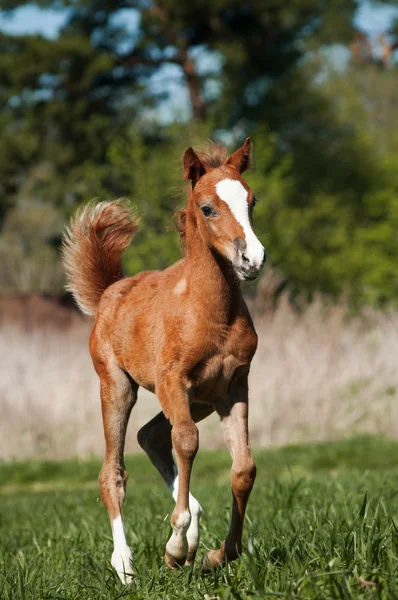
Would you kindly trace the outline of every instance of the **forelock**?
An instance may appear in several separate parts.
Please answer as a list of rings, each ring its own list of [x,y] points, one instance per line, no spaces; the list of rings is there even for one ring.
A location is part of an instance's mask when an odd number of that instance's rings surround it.
[[[209,141],[206,145],[199,149],[196,153],[200,160],[202,164],[205,168],[218,168],[224,165],[229,156],[229,154],[225,146]]]

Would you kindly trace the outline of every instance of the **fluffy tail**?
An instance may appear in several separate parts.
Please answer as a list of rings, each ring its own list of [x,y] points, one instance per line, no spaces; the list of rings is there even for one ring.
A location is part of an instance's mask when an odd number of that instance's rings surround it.
[[[138,220],[129,207],[121,200],[111,202],[91,203],[83,208],[72,220],[64,235],[63,244],[63,258],[67,279],[67,289],[71,291],[78,305],[83,312],[94,316],[102,294],[106,288],[116,281],[122,278],[121,256],[131,241],[138,228]]]

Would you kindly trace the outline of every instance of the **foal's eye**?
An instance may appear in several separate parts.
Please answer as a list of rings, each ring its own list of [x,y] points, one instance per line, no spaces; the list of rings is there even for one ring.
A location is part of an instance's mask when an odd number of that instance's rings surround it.
[[[207,217],[211,215],[212,211],[212,210],[210,206],[203,206],[202,208],[201,206],[202,213]]]

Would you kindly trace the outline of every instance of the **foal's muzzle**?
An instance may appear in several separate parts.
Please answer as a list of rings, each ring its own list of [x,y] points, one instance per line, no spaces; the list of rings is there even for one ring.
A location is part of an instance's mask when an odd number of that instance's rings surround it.
[[[258,278],[267,260],[266,250],[257,239],[258,243],[249,248],[244,240],[240,238],[236,238],[233,243],[236,251],[235,260],[233,261],[233,265],[238,276],[241,280],[254,280]]]

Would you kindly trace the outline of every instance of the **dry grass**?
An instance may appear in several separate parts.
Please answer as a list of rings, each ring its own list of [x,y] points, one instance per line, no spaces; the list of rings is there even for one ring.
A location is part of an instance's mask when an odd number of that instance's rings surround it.
[[[339,438],[355,432],[374,432],[398,436],[398,374],[396,363],[398,352],[398,313],[384,314],[367,311],[355,319],[347,320],[344,306],[326,308],[319,299],[298,315],[283,296],[276,311],[256,320],[260,341],[251,374],[251,434],[254,445],[280,444],[302,440]],[[88,339],[92,323],[62,310],[61,324],[42,310],[42,318],[26,319],[26,307],[15,317],[2,319],[0,326],[2,345],[2,361],[0,379],[0,457],[66,457],[76,455],[102,454],[103,446],[98,381],[88,353]],[[159,410],[156,397],[141,389],[138,402],[132,414],[127,442],[127,451],[131,452],[137,449],[136,435],[137,429]],[[212,416],[200,425],[201,447],[218,448],[223,443],[216,416]]]
[[[398,345],[398,313],[384,314],[366,310],[359,316],[349,320],[344,306],[325,307],[321,300],[314,301],[299,316],[290,306],[285,295],[281,300],[276,311],[271,315],[262,317],[257,323],[260,340],[258,351],[253,362],[251,385],[252,438],[262,444],[281,444],[310,439],[325,440],[362,432],[382,433],[391,436],[398,436],[398,372],[397,367]]]

